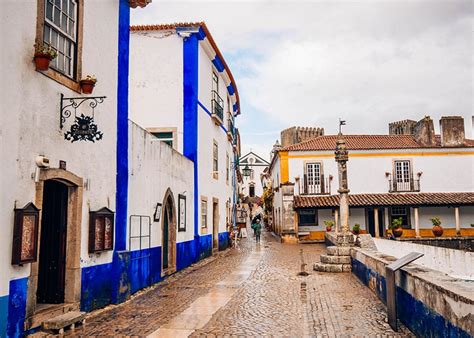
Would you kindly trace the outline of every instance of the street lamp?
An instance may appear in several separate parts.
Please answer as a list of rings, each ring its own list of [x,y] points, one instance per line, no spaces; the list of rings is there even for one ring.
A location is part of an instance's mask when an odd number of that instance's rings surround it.
[[[246,177],[250,177],[253,170],[250,168],[249,167],[247,164],[243,169],[242,172],[243,176]]]

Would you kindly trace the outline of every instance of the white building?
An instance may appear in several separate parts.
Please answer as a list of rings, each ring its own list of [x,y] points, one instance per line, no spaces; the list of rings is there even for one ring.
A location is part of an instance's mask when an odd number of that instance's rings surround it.
[[[243,196],[254,197],[256,196],[261,197],[263,193],[263,188],[262,184],[261,177],[265,169],[270,163],[264,159],[251,151],[239,159],[239,165],[241,170],[245,172],[246,169],[250,174],[247,176],[243,175],[242,189]]]
[[[0,221],[2,225],[0,240],[0,336],[21,336],[24,331],[39,325],[55,313],[76,310],[88,301],[87,297],[103,293],[104,279],[84,283],[87,273],[99,267],[112,265],[114,243],[113,224],[116,207],[116,176],[118,65],[119,46],[123,32],[128,32],[128,20],[130,8],[128,1],[103,0],[94,2],[70,0],[58,1],[38,0],[28,2],[2,1],[0,7],[0,29],[5,47],[0,51],[2,86],[0,97],[0,154],[5,163],[0,174]],[[45,71],[36,70],[34,61],[35,45],[53,48],[59,54]],[[103,237],[91,251],[89,225],[92,217],[108,229],[97,229]],[[93,74],[98,80],[92,95],[81,93],[80,80]],[[71,127],[83,123],[80,131]],[[93,214],[101,209],[106,214]],[[87,119],[74,120],[82,115]]]
[[[419,121],[407,121],[412,124],[411,131],[400,135],[344,135],[349,152],[348,171],[350,215],[350,226],[360,224],[362,230],[376,236],[383,236],[392,219],[402,217],[405,237],[432,236],[430,218],[439,216],[445,230],[443,236],[454,236],[458,231],[463,235],[473,235],[474,211],[474,140],[465,139],[463,118],[459,117],[443,117],[440,122],[441,135],[434,135],[433,120],[427,117]],[[317,136],[306,141],[288,146],[278,151],[271,162],[270,171],[275,191],[274,206],[274,226],[278,234],[292,236],[308,236],[312,239],[324,239],[325,220],[338,222],[338,170],[334,157],[337,135]]]
[[[131,26],[130,87],[130,118],[157,138],[165,142],[193,162],[194,189],[189,201],[194,201],[194,215],[192,225],[194,229],[194,242],[200,257],[209,256],[212,251],[228,246],[228,229],[233,222],[232,210],[236,200],[235,160],[238,149],[237,138],[234,119],[239,113],[239,98],[236,85],[231,73],[204,22],[184,24]],[[188,241],[188,246],[193,246],[192,241]]]

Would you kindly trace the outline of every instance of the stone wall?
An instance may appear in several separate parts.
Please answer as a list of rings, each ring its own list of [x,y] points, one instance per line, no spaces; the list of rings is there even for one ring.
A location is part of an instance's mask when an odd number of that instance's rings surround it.
[[[447,276],[441,272],[426,268],[416,264],[410,264],[398,271],[396,278],[396,291],[397,313],[399,320],[418,336],[433,337],[471,337],[474,333],[474,314],[472,310],[474,306],[474,284],[466,282]],[[395,258],[375,251],[355,248],[351,251],[352,263],[352,272],[386,304],[386,288],[385,267],[396,259]]]
[[[317,127],[293,127],[286,129],[281,132],[281,146],[284,147],[302,142],[309,139],[324,135],[324,129]]]

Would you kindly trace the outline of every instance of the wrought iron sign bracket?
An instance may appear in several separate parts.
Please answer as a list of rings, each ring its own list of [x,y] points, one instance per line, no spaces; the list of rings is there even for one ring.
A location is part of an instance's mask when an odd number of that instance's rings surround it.
[[[95,109],[98,105],[103,103],[106,96],[88,97],[65,97],[61,93],[60,110],[60,129],[62,130],[66,121],[72,115],[73,111],[75,120],[69,131],[65,132],[64,136],[66,140],[73,142],[80,140],[95,142],[97,140],[102,139],[103,133],[98,130],[97,126],[94,122],[94,117]],[[80,114],[80,116],[77,115],[77,109],[86,102],[91,110],[91,114],[89,115]]]

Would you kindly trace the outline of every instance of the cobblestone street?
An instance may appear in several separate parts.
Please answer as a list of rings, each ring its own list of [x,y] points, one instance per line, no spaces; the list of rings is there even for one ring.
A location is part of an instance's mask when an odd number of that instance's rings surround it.
[[[270,233],[266,232],[260,245],[256,244],[252,238],[244,239],[239,249],[231,249],[215,258],[211,258],[175,275],[154,287],[134,297],[127,303],[102,310],[91,315],[85,327],[75,330],[74,335],[110,335],[167,336],[171,337],[186,336],[290,336],[294,337],[311,336],[408,336],[412,334],[403,326],[398,333],[393,332],[386,321],[386,307],[363,285],[351,273],[335,274],[313,272],[311,266],[324,251],[324,245],[281,245]],[[298,276],[302,263],[306,265],[307,276]]]

